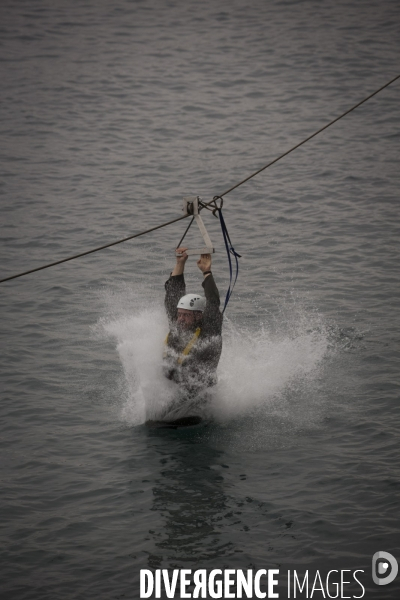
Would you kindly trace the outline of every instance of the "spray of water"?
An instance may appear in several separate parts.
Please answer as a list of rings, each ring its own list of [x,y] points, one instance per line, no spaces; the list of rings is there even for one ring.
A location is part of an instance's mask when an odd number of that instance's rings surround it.
[[[215,419],[221,422],[258,413],[264,408],[276,407],[277,403],[287,404],[287,396],[296,397],[296,390],[301,390],[305,381],[311,382],[318,377],[318,370],[329,350],[328,335],[321,319],[298,305],[292,305],[281,312],[282,326],[273,328],[256,326],[246,327],[225,319],[223,335],[223,349],[218,371],[218,384],[212,389],[209,409]],[[172,404],[177,394],[176,384],[164,378],[162,367],[163,344],[168,328],[167,321],[160,302],[144,309],[139,297],[129,303],[129,308],[115,310],[116,296],[108,297],[108,307],[113,306],[113,314],[101,320],[100,326],[104,333],[113,338],[123,369],[125,384],[125,395],[120,412],[122,420],[130,424],[141,424],[148,418],[156,418]],[[125,300],[129,293],[125,290]],[[299,399],[305,395],[298,393]]]
[[[224,351],[221,357],[219,376],[214,405],[214,412],[221,420],[248,413],[261,406],[269,404],[293,386],[294,382],[303,381],[316,374],[316,370],[326,353],[328,346],[325,331],[320,329],[310,329],[308,325],[305,329],[297,323],[294,331],[290,332],[271,334],[268,330],[263,328],[251,331],[229,324],[225,336]]]
[[[168,329],[166,318],[161,310],[151,309],[144,309],[133,315],[122,317],[103,323],[104,331],[116,340],[116,348],[122,364],[126,383],[126,395],[122,410],[122,419],[132,424],[141,424],[148,418],[153,418],[160,412],[160,415],[173,399],[175,384],[164,377],[162,370],[163,343]]]

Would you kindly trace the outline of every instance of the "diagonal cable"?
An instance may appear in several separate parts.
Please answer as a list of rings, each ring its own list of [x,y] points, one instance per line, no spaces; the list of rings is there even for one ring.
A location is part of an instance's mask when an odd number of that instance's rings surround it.
[[[388,82],[349,109],[309,136],[270,162],[224,192],[215,198],[221,198],[240,186],[280,160],[307,142],[332,125],[344,117],[400,78],[399,74]],[[50,263],[41,266],[36,268],[1,279],[0,283],[15,279],[62,263],[67,262],[86,255],[91,254],[141,236],[169,225],[184,219],[190,215],[184,215],[168,222],[139,233],[124,238],[78,254]],[[203,205],[205,207],[211,205],[215,199]]]
[[[81,253],[47,264],[41,266],[3,279],[0,280],[0,283],[21,277],[31,273],[35,272],[66,262],[70,261],[75,259],[119,244],[146,234],[184,219],[188,215],[185,215],[180,217],[163,224],[130,236],[124,238]]]
[[[391,80],[345,112],[309,136],[299,143],[270,162],[247,177],[224,192],[218,197],[223,197],[258,174],[277,162],[301,146],[338,121],[367,101],[400,78],[399,74]]]

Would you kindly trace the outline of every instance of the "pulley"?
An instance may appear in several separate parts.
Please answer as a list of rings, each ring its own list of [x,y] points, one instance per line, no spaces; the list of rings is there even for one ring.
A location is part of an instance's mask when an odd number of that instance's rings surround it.
[[[202,199],[198,196],[188,196],[183,198],[183,211],[185,216],[189,216],[192,215],[198,226],[204,241],[204,246],[202,247],[192,248],[185,251],[187,255],[213,254],[215,251],[210,238],[203,221],[199,213],[199,202]],[[179,247],[183,239],[182,239],[178,247]]]

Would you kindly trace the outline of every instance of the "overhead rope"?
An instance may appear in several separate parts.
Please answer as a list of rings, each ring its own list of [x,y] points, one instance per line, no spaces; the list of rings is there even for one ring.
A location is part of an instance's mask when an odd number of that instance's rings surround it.
[[[229,193],[260,173],[280,160],[307,142],[332,125],[344,117],[400,78],[400,74],[388,82],[333,120],[273,160],[224,192],[218,195],[217,198],[221,198],[225,196]],[[119,244],[141,236],[169,225],[184,219],[190,215],[184,215],[173,220],[147,230],[101,246],[51,263],[46,264],[36,268],[1,279],[0,282],[1,283],[11,280],[73,260]],[[202,206],[205,208],[215,203],[215,198]]]
[[[270,162],[224,192],[218,197],[222,197],[226,195],[258,174],[274,164],[322,132],[357,108],[400,78],[400,74],[399,74],[387,83],[339,116],[299,143]]]
[[[21,277],[62,263],[67,262],[86,255],[117,245],[124,242],[141,236],[156,230],[174,223],[186,218],[186,215],[177,218],[161,225],[157,226],[147,230],[124,238],[119,240],[75,255],[47,264],[0,280],[0,283]]]

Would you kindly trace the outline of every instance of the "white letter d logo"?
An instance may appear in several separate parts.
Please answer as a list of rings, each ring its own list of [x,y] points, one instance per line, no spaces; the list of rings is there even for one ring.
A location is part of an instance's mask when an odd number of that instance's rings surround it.
[[[387,552],[381,551],[375,553],[372,559],[372,576],[374,583],[381,586],[386,585],[392,582],[396,577],[398,573],[398,564],[394,556]],[[386,574],[385,578],[381,576]],[[390,564],[390,570],[388,569]]]

